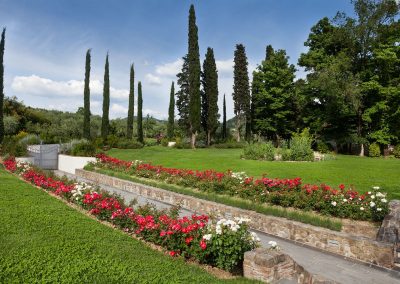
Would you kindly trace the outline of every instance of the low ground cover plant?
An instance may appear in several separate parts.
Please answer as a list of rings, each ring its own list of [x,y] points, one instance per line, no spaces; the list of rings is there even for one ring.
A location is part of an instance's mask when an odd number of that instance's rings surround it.
[[[209,264],[230,271],[234,271],[241,267],[245,252],[258,246],[259,240],[255,234],[249,232],[247,224],[248,220],[243,219],[229,220],[224,219],[217,222],[206,215],[193,215],[189,217],[179,218],[179,208],[174,208],[168,212],[158,210],[150,205],[140,206],[136,208],[125,204],[121,197],[101,190],[85,183],[76,183],[67,179],[61,179],[50,176],[28,164],[16,162],[14,158],[9,158],[4,161],[4,166],[8,171],[18,174],[25,180],[45,190],[81,207],[101,220],[110,222],[126,232],[135,234],[145,240],[161,246],[168,250],[171,256],[181,255],[186,258],[197,260],[202,263]],[[125,165],[122,161],[119,165]]]
[[[134,176],[156,180],[160,180],[168,183],[197,189],[201,191],[235,196],[258,203],[264,203],[307,210],[312,210],[327,215],[343,218],[348,218],[359,220],[381,221],[388,212],[388,201],[384,192],[380,191],[379,186],[364,194],[361,194],[352,188],[342,184],[336,188],[323,184],[317,185],[303,184],[301,178],[287,179],[273,179],[266,177],[256,179],[243,173],[239,174],[230,171],[224,172],[219,172],[212,170],[201,171],[169,168],[140,161],[125,161],[102,154],[98,154],[97,163],[92,166],[96,167],[126,173]]]

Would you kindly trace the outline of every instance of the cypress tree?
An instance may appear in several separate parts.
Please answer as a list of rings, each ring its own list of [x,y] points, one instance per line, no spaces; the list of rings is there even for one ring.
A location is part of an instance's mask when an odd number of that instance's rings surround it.
[[[103,113],[102,118],[101,135],[104,141],[108,140],[107,139],[108,134],[109,130],[109,114],[110,96],[110,92],[109,71],[109,63],[108,54],[107,52],[105,67],[104,81],[103,92]]]
[[[198,39],[198,29],[196,25],[196,19],[195,12],[193,4],[192,4],[189,11],[189,20],[188,43],[188,60],[189,82],[189,115],[191,138],[191,147],[195,148],[196,137],[200,129],[201,110],[200,89],[200,71],[201,73]]]
[[[176,105],[179,117],[178,121],[178,125],[188,136],[190,133],[189,110],[189,83],[188,62],[188,58],[186,54],[183,58],[183,63],[182,67],[181,72],[177,74],[177,83],[181,89],[176,93]]]
[[[227,133],[226,116],[226,102],[225,95],[224,93],[223,102],[223,116],[222,133],[222,137],[224,141],[227,139]]]
[[[4,116],[3,110],[4,100],[4,62],[3,64],[5,45],[5,33],[6,29],[4,27],[1,35],[0,48],[0,142],[1,144],[4,138],[4,120],[3,116]]]
[[[84,112],[83,133],[83,137],[87,139],[91,139],[90,132],[90,88],[89,86],[90,80],[91,58],[90,49],[88,49],[86,54],[85,71],[84,93]]]
[[[138,141],[143,144],[144,143],[143,130],[143,120],[142,109],[143,105],[142,90],[142,86],[140,80],[138,83],[138,102],[137,121],[137,129]]]
[[[209,146],[211,143],[211,139],[214,134],[218,126],[218,120],[219,116],[218,111],[218,77],[216,65],[213,50],[210,46],[207,50],[206,56],[203,65],[202,82],[203,86],[202,99],[202,116],[203,126],[207,134],[207,145]]]
[[[174,82],[172,82],[171,87],[170,95],[169,110],[168,115],[169,113],[168,120],[167,131],[167,135],[168,139],[172,139],[174,136],[174,115],[175,101],[174,97],[175,93],[174,86]]]
[[[133,133],[133,128],[134,108],[134,66],[135,65],[131,64],[130,71],[130,84],[129,103],[128,108],[127,127],[127,137],[128,139],[132,139]]]
[[[234,53],[234,80],[233,91],[234,111],[236,118],[237,142],[240,142],[240,131],[243,125],[250,125],[245,122],[250,120],[250,94],[247,57],[246,58],[245,48],[242,44],[238,44]]]

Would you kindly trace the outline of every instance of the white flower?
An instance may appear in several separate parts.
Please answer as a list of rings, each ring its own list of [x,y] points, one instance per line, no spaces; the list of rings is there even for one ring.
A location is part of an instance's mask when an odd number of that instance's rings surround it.
[[[374,207],[376,204],[375,203],[371,201],[370,203],[370,207]]]
[[[372,188],[375,190],[379,190],[381,188],[378,186],[373,186]]]
[[[371,199],[375,199],[375,195],[371,195]]]
[[[369,195],[372,193],[369,191],[368,194]]]
[[[343,199],[343,202],[347,202],[347,199]]]
[[[388,201],[384,198],[380,200],[382,201],[380,202],[386,203]]]
[[[215,231],[217,235],[221,235],[222,234],[222,230],[221,226],[217,224],[216,229],[215,227]]]
[[[377,211],[382,211],[382,208],[377,208]]]
[[[336,206],[338,204],[334,201],[333,201],[330,203],[334,206]]]
[[[277,242],[273,241],[269,241],[268,243],[271,247],[272,248],[276,248],[277,246]]]
[[[203,239],[208,241],[212,238],[212,234],[207,234],[203,236]]]
[[[247,218],[237,217],[233,218],[239,223],[237,224],[242,224],[244,222],[246,223],[251,221],[251,219]]]
[[[380,193],[382,192],[377,192],[376,195],[376,197],[385,197],[385,194]]]
[[[364,207],[360,207],[360,210],[363,211],[364,211]]]
[[[250,232],[251,237],[253,241],[257,242],[261,241],[260,240],[258,236],[255,232]]]

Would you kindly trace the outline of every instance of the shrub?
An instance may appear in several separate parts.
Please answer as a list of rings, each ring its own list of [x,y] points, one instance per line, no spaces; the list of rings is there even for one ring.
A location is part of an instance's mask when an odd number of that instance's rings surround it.
[[[41,142],[41,140],[38,135],[34,134],[28,134],[19,140],[19,144],[20,143],[27,146],[27,145],[31,145],[40,144]]]
[[[155,146],[159,144],[158,141],[158,139],[154,138],[145,138],[144,141],[144,145],[147,146]]]
[[[379,144],[375,142],[376,143],[372,143],[369,147],[369,157],[380,157],[380,155],[381,153]]]
[[[143,148],[143,144],[139,142],[134,140],[124,139],[120,139],[117,143],[117,145],[116,146],[121,149],[138,149]]]
[[[94,144],[89,142],[90,141],[84,141],[73,145],[70,154],[74,156],[95,156],[96,152],[96,148]]]
[[[169,139],[167,138],[162,138],[161,141],[161,145],[165,147],[169,146],[168,145]]]
[[[396,158],[400,158],[400,144],[399,144],[395,146],[393,152],[393,153]]]
[[[27,155],[27,152],[26,145],[21,144],[18,139],[14,136],[9,136],[4,138],[2,145],[2,155],[6,155],[18,157],[25,156]]]
[[[326,143],[322,141],[318,141],[317,144],[317,151],[321,153],[325,154],[329,152],[329,147]]]
[[[290,141],[291,159],[291,160],[296,161],[313,161],[314,157],[312,147],[311,149],[312,139],[308,129],[304,129],[301,133],[295,133]]]
[[[180,139],[182,138],[177,137],[176,139],[176,143],[175,148],[180,149],[189,149],[191,148],[190,141],[189,143],[186,139],[184,140]]]
[[[106,145],[112,148],[117,146],[119,139],[117,136],[113,135],[109,135],[107,136]]]
[[[233,149],[244,148],[246,145],[247,144],[243,142],[229,141],[228,142],[216,144],[215,143],[212,147],[220,149]]]
[[[259,143],[249,144],[243,149],[243,153],[242,157],[246,159],[257,160],[264,160],[273,161],[275,157],[275,149],[272,143],[271,142],[268,142],[264,143]]]

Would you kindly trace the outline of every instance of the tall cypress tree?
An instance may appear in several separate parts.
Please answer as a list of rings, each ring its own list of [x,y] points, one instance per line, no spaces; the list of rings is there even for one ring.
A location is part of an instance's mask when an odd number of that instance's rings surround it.
[[[131,64],[130,71],[130,84],[129,103],[128,108],[127,127],[127,139],[132,139],[133,133],[133,128],[134,108],[134,66],[135,65]]]
[[[4,27],[1,35],[0,48],[0,142],[1,144],[4,138],[4,120],[3,116],[4,116],[3,110],[4,100],[4,60],[5,40],[5,33],[6,29]]]
[[[144,143],[143,130],[143,118],[142,111],[143,105],[142,90],[142,86],[140,80],[138,83],[138,102],[137,121],[137,128],[138,140],[140,143]]]
[[[169,113],[168,120],[167,131],[167,135],[168,139],[172,139],[174,136],[174,117],[175,101],[174,97],[175,93],[174,86],[174,82],[172,82],[171,87],[170,95],[169,110],[168,115]]]
[[[104,81],[103,92],[103,113],[102,118],[101,135],[103,139],[104,142],[105,140],[106,142],[109,131],[109,114],[110,96],[110,92],[109,71],[109,56],[107,52],[105,67]]]
[[[195,12],[193,4],[192,4],[189,11],[189,20],[188,43],[188,60],[189,82],[189,115],[191,138],[191,147],[195,149],[196,136],[200,130],[201,122],[201,111],[200,88],[200,74],[201,70],[198,40],[198,29],[196,25],[196,19]]]
[[[84,93],[84,112],[83,133],[83,137],[87,139],[91,139],[90,130],[90,86],[89,88],[90,81],[91,59],[90,49],[88,49],[86,54],[85,71]]]
[[[248,70],[248,64],[244,46],[242,44],[238,44],[234,53],[234,81],[233,90],[234,112],[236,116],[237,141],[240,142],[240,131],[243,125],[249,125],[245,122],[250,120],[250,92]]]
[[[202,120],[203,126],[207,134],[207,145],[209,146],[211,143],[211,139],[215,132],[218,126],[218,120],[219,116],[218,111],[218,77],[216,65],[214,55],[213,49],[209,47],[207,50],[206,56],[203,64],[202,81],[203,86],[202,99]]]
[[[224,141],[225,141],[227,137],[227,133],[226,116],[226,102],[225,95],[224,93],[223,102],[223,116],[222,133],[222,137]]]
[[[188,62],[188,58],[186,54],[183,58],[183,63],[182,67],[181,72],[177,74],[177,83],[180,89],[176,94],[176,105],[179,117],[178,121],[178,125],[188,136],[190,133],[189,110],[189,83]]]

